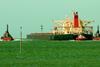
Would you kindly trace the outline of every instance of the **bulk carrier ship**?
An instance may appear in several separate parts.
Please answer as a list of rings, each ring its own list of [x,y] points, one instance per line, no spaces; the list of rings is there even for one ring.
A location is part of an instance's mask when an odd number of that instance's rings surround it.
[[[78,12],[73,12],[73,19],[71,20],[68,18],[64,20],[53,20],[54,25],[53,28],[52,35],[50,35],[50,39],[53,40],[92,40],[93,38],[93,26],[89,25],[91,22],[95,22],[94,21],[90,21],[82,20],[79,18]]]

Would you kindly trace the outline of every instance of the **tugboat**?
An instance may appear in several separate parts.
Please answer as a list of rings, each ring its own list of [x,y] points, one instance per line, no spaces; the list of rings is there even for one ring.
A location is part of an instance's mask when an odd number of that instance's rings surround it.
[[[76,40],[86,40],[86,37],[82,35],[78,35],[80,36],[76,37]]]
[[[95,35],[94,40],[100,40],[100,35],[99,28],[99,24],[97,27],[97,31]]]
[[[8,28],[9,29],[8,24],[7,23],[7,29],[4,34],[1,38],[3,41],[10,41],[14,40],[14,39],[9,32]]]

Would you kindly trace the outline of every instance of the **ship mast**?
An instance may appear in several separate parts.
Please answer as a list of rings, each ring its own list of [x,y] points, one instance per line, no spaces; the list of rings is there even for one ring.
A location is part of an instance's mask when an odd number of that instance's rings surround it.
[[[8,30],[9,28],[7,23],[7,31],[5,32],[9,33]]]

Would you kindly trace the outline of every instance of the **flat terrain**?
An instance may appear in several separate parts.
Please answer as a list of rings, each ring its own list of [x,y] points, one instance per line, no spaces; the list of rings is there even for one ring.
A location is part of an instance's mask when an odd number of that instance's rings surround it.
[[[20,42],[19,41],[5,42],[0,42],[0,67],[100,67],[100,41],[55,41],[39,40],[34,40],[32,41],[23,41],[22,49],[22,53],[19,52],[19,46]]]

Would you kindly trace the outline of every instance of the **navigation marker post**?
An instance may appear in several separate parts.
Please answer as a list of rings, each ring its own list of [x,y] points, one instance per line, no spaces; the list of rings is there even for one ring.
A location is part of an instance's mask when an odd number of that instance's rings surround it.
[[[20,28],[20,55],[22,52],[22,25]]]

